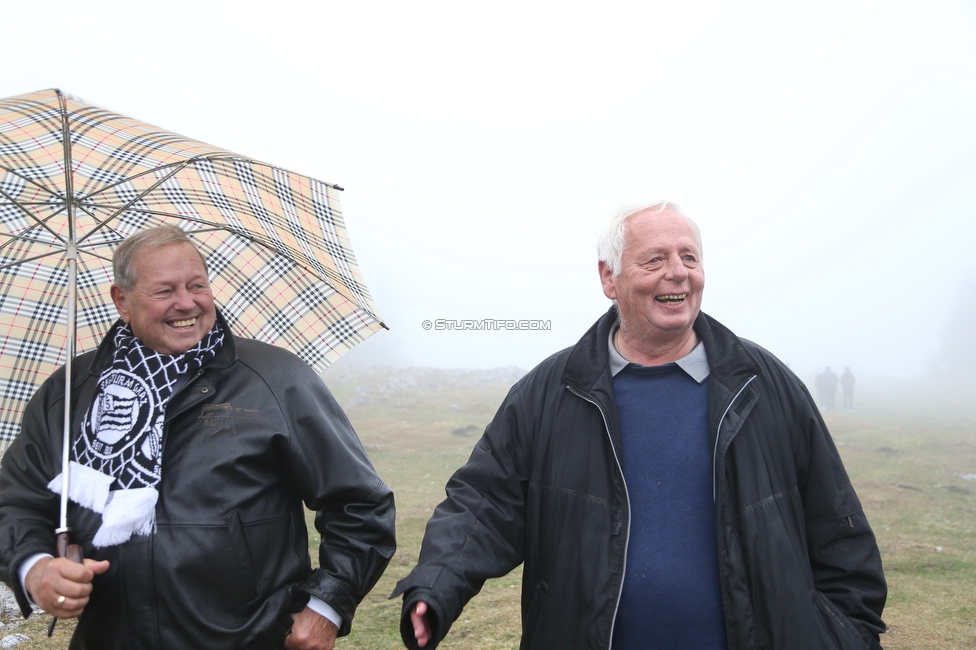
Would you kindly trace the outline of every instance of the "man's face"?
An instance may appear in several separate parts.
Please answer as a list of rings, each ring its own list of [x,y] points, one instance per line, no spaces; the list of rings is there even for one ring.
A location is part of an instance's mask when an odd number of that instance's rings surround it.
[[[211,288],[202,262],[192,245],[185,243],[175,243],[139,252],[133,263],[137,280],[131,291],[125,291],[113,284],[111,294],[121,318],[132,327],[133,333],[148,347],[163,354],[171,355],[183,353],[199,342],[214,325],[216,314]]]
[[[674,212],[645,211],[637,213],[628,219],[620,274],[616,276],[601,263],[600,270],[605,296],[618,301],[622,334],[641,348],[667,346],[685,339],[689,336],[700,309],[704,284],[704,274],[699,247],[693,228],[686,218]]]

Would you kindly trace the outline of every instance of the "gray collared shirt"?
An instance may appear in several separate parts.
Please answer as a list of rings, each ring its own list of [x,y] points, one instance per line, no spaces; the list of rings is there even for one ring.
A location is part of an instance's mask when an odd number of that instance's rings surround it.
[[[700,384],[709,376],[709,368],[707,356],[704,346],[700,340],[689,353],[675,362],[683,371]],[[609,363],[611,375],[615,376],[627,366],[632,363],[622,356],[617,350],[614,344],[614,337],[619,327],[619,320],[611,328],[608,341],[609,353]],[[640,364],[633,363],[638,367]]]

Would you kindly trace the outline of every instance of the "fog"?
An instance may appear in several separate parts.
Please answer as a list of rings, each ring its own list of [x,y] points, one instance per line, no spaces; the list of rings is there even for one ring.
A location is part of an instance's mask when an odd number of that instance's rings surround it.
[[[679,203],[702,229],[706,275],[703,309],[740,334],[772,350],[807,381],[826,366],[851,368],[861,382],[904,382],[945,373],[951,339],[953,309],[965,316],[968,280],[976,270],[976,192],[976,1],[922,0],[800,3],[642,2],[593,4],[508,2],[248,3],[0,2],[2,97],[53,87],[182,134],[343,186],[343,210],[362,271],[387,326],[338,363],[525,370],[578,338],[609,306],[598,281],[594,240],[605,221],[622,206],[666,198]],[[548,328],[519,331],[423,329],[424,320],[540,320]]]

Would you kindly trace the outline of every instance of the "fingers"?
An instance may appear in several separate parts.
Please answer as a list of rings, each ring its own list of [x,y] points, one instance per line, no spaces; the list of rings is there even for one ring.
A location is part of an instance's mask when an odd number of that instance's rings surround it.
[[[66,558],[55,558],[48,566],[49,573],[53,569],[57,571],[63,579],[80,583],[90,583],[96,573],[90,568],[94,565],[98,565],[103,563],[107,564],[107,561],[97,562],[88,558],[82,563],[75,562]]]
[[[37,562],[26,575],[25,585],[35,603],[46,611],[60,618],[70,618],[80,615],[89,601],[94,576],[108,570],[109,562],[86,559],[83,565],[64,558],[46,558]]]
[[[284,641],[284,649],[289,650],[333,650],[338,631],[337,625],[307,607],[300,612],[292,615],[293,622],[291,630],[287,634]]]
[[[48,613],[52,614],[58,618],[64,619],[77,617],[82,613],[89,600],[87,596],[83,598],[70,598],[60,594],[54,601],[54,606],[50,609],[43,607]]]
[[[415,636],[419,647],[425,647],[431,638],[431,631],[426,618],[428,610],[428,604],[423,601],[419,601],[411,608],[410,615],[411,623],[413,627]]]
[[[110,562],[107,560],[96,561],[87,557],[84,561],[84,566],[90,570],[93,574],[98,575],[105,573],[110,566]]]

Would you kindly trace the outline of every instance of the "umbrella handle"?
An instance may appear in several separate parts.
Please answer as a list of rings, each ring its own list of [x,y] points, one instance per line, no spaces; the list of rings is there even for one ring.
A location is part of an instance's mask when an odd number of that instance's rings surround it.
[[[83,553],[80,544],[70,544],[70,532],[61,532],[57,534],[56,542],[58,557],[66,557],[71,560],[78,563],[83,563]]]
[[[78,544],[70,544],[70,533],[66,531],[57,533],[56,544],[58,557],[66,557],[71,560],[78,563],[83,563],[83,556],[82,547]],[[54,616],[47,631],[47,636],[52,637],[58,618]]]

